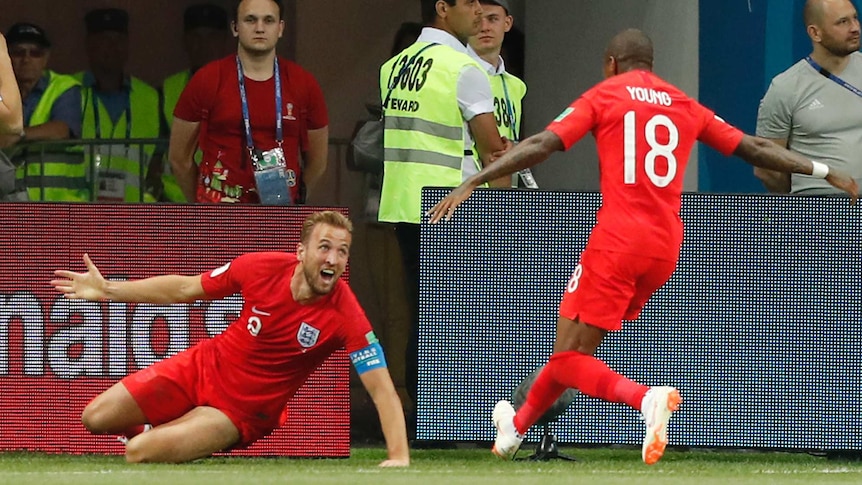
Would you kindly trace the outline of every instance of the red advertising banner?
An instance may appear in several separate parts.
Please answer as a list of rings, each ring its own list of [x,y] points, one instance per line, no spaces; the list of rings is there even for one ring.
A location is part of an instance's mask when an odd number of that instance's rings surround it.
[[[238,294],[221,300],[177,305],[161,305],[65,300],[48,284],[55,269],[85,270],[81,255],[87,252],[107,279],[135,279],[164,274],[198,274],[214,269],[242,254],[255,251],[296,251],[302,222],[309,213],[323,208],[205,205],[34,204],[3,203],[0,212],[0,312],[0,451],[33,450],[55,453],[124,453],[123,445],[113,436],[92,436],[80,423],[80,412],[91,399],[127,375],[223,331],[237,316],[243,302]],[[331,357],[312,375],[287,406],[288,419],[285,425],[263,440],[231,454],[331,457],[349,457],[349,361],[343,349]]]

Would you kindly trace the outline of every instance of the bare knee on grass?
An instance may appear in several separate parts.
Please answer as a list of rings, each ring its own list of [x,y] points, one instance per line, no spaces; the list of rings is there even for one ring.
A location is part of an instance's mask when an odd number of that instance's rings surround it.
[[[103,401],[96,399],[86,406],[81,416],[81,420],[85,428],[92,433],[97,434],[105,434],[113,432],[120,432],[111,428],[111,411],[109,405]]]
[[[130,463],[180,463],[206,457],[235,445],[240,439],[239,431],[225,414],[214,408],[202,406],[195,408],[176,420],[158,426],[131,439],[126,447],[126,460]]]
[[[151,430],[132,439],[126,446],[125,458],[128,463],[181,463],[209,456],[218,450],[200,449],[196,450],[190,447],[183,440],[169,439],[155,435]]]
[[[122,433],[134,426],[144,424],[146,419],[141,410],[126,388],[120,382],[113,386],[95,398],[87,405],[82,413],[81,420],[86,429],[95,434],[103,434]]]

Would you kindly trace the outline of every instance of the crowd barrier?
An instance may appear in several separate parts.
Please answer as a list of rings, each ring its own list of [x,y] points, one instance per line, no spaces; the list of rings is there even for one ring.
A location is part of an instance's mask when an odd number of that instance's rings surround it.
[[[111,157],[119,157],[142,161],[138,166],[138,172],[129,176],[129,182],[135,186],[134,193],[138,194],[137,202],[149,202],[154,201],[147,193],[158,195],[162,190],[159,182],[148,181],[148,173],[153,152],[166,171],[171,172],[167,153],[168,139],[162,138],[131,138],[121,139],[58,140],[23,143],[4,150],[17,166],[22,167],[21,173],[28,174],[26,184],[30,191],[29,200],[36,202],[52,200],[45,190],[45,186],[51,187],[50,169],[46,170],[46,164],[67,163],[73,166],[82,165],[80,187],[81,200],[93,202],[97,200],[101,180],[99,172],[110,168]],[[342,168],[347,157],[348,139],[331,137],[328,146],[332,169],[332,182],[330,189],[335,198],[335,203],[340,204],[342,180]]]

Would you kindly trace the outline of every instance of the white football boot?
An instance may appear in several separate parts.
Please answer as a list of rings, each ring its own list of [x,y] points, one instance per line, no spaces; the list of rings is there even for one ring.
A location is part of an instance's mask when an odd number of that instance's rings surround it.
[[[642,457],[644,462],[649,465],[654,464],[660,460],[668,443],[667,432],[668,423],[672,413],[678,410],[682,400],[679,392],[676,388],[665,386],[652,387],[646,394],[642,402],[641,409],[646,425],[646,433],[642,448]]]
[[[117,436],[117,441],[118,441],[124,445],[128,445],[130,439],[138,435],[136,434],[131,437],[128,437],[124,435]],[[151,424],[144,424],[141,433],[151,430],[153,428]]]
[[[519,449],[524,437],[520,435],[515,428],[513,420],[515,414],[515,410],[509,401],[501,400],[495,406],[492,415],[493,422],[497,430],[495,442],[491,452],[503,460],[512,460]]]

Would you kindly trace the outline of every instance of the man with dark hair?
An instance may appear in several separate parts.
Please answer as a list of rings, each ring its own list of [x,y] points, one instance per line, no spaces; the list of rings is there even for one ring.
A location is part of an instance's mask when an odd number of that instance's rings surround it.
[[[855,204],[859,188],[854,180],[843,173],[779,147],[765,139],[746,135],[652,72],[653,52],[652,42],[642,31],[631,29],[618,34],[609,42],[604,59],[604,79],[569,106],[542,132],[527,139],[454,190],[429,211],[432,223],[452,216],[456,207],[484,182],[546,160],[553,152],[566,150],[591,132],[596,138],[601,177],[602,204],[588,242],[566,288],[560,307],[553,353],[535,381],[517,414],[509,401],[498,401],[492,414],[497,433],[493,452],[503,459],[513,459],[526,432],[569,387],[592,397],[625,404],[643,413],[647,427],[641,453],[645,463],[654,464],[662,457],[667,443],[667,424],[682,400],[678,389],[668,386],[649,387],[626,378],[594,356],[607,333],[622,329],[622,320],[635,320],[649,297],[669,279],[675,268],[683,238],[683,225],[679,216],[684,173],[693,144],[699,140],[726,155],[736,155],[753,165],[780,171],[814,175],[848,194]]]
[[[189,70],[193,73],[205,64],[223,57],[226,53],[229,28],[228,12],[216,4],[208,3],[190,5],[184,12],[183,20],[184,46],[189,60]]]
[[[399,27],[393,39],[392,47],[390,51],[390,56],[393,56],[399,53],[414,43],[421,33],[423,27],[421,24],[414,22],[403,22]]]
[[[30,23],[17,23],[10,28],[6,36],[13,67],[21,92],[25,125],[18,142],[31,141],[61,140],[81,137],[82,118],[80,83],[71,76],[56,73],[48,69],[51,44],[45,32],[40,26]],[[43,150],[31,152],[27,150],[15,156],[20,159],[17,177],[28,187],[29,200],[80,202],[91,200],[87,177],[87,167],[80,151],[73,153],[50,146]]]
[[[95,199],[100,201],[129,202],[153,201],[144,184],[148,166],[156,145],[129,145],[125,139],[154,139],[159,137],[159,103],[157,90],[144,81],[126,72],[129,55],[129,16],[126,10],[111,8],[90,10],[85,17],[86,36],[85,43],[89,66],[87,71],[75,75],[82,84],[83,116],[82,139],[117,140],[116,144],[101,144],[93,146],[94,158],[89,161],[95,169],[97,179]],[[88,159],[91,150],[85,150]]]
[[[862,55],[860,51],[860,24],[857,10],[849,0],[808,0],[804,5],[803,19],[813,47],[810,55],[774,77],[759,107],[756,131],[757,135],[771,140],[780,146],[821,161],[830,167],[846,171],[862,184],[862,162],[856,155],[862,143]],[[791,174],[755,167],[754,173],[770,192],[806,195],[833,194],[839,192],[823,180],[802,174]]]
[[[376,404],[389,457],[379,465],[386,467],[410,465],[403,410],[389,373],[383,351],[362,308],[347,283],[340,278],[347,265],[352,238],[352,223],[339,212],[325,211],[311,214],[304,222],[295,254],[276,252],[249,253],[207,273],[195,276],[168,275],[130,281],[106,280],[85,253],[86,273],[57,270],[51,284],[68,299],[168,304],[218,299],[240,292],[245,302],[239,316],[223,333],[128,376],[92,400],[83,411],[82,420],[86,428],[96,434],[124,434],[126,438],[126,460],[130,462],[187,462],[216,452],[250,444],[272,432],[280,423],[285,405],[312,372],[334,352],[345,347],[362,382]]]
[[[235,23],[239,20],[240,16],[240,9],[242,4],[245,0],[233,0],[232,4],[231,17],[231,21]],[[277,11],[278,19],[283,20],[284,18],[284,7],[283,0],[269,0],[277,6]]]
[[[415,406],[417,393],[418,359],[418,323],[420,204],[422,188],[426,186],[456,186],[491,161],[491,155],[507,148],[496,127],[492,92],[488,77],[476,61],[468,55],[466,45],[470,37],[478,32],[481,25],[482,8],[478,0],[422,0],[422,15],[425,25],[417,41],[387,61],[380,69],[380,89],[385,121],[384,138],[384,174],[378,216],[378,221],[393,223],[401,253],[411,325],[406,358],[406,388]],[[509,187],[508,178],[494,181],[496,186]]]
[[[313,75],[295,63],[276,55],[276,46],[284,31],[281,2],[274,0],[240,0],[233,13],[232,29],[237,41],[237,53],[211,63],[198,70],[182,93],[173,114],[169,153],[172,170],[187,200],[214,203],[259,203],[284,205],[304,202],[303,186],[311,193],[326,170],[328,149],[328,115],[322,91]],[[193,161],[197,146],[203,153],[200,166]]]
[[[188,68],[167,77],[163,82],[160,91],[161,99],[162,129],[164,136],[169,136],[173,121],[173,113],[182,92],[195,72],[208,63],[224,57],[228,53],[229,23],[227,11],[220,6],[210,3],[203,3],[187,6],[183,16],[183,46],[188,59]],[[186,198],[170,170],[170,164],[165,162],[163,156],[154,157],[154,163],[150,167],[149,178],[153,186],[161,186],[158,198],[166,201],[185,202]],[[196,149],[194,160],[197,165],[201,162],[202,153]]]

